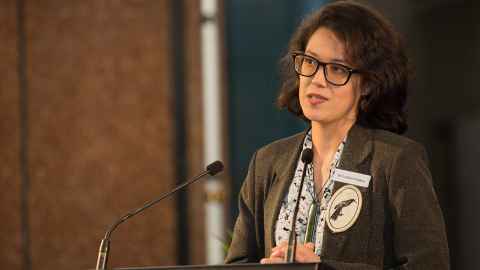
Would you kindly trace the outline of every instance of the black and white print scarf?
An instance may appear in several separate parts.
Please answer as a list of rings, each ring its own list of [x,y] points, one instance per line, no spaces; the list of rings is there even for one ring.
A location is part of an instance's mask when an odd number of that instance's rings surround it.
[[[335,169],[339,164],[346,140],[346,137],[339,146],[332,160],[329,177],[322,190],[323,195],[319,203],[315,192],[313,172],[313,164],[308,164],[304,185],[300,198],[299,212],[297,213],[296,234],[298,243],[303,243],[306,231],[308,215],[308,211],[312,203],[315,203],[321,207],[316,207],[317,215],[317,224],[316,224],[313,238],[315,243],[315,253],[320,256],[322,251],[323,234],[325,223],[325,211],[331,198],[334,185],[332,178]],[[288,241],[294,209],[303,171],[304,164],[299,157],[292,183],[290,185],[288,193],[282,201],[280,210],[276,224],[275,231],[275,240],[277,245],[284,241]],[[311,129],[304,139],[302,151],[307,148],[312,148]]]

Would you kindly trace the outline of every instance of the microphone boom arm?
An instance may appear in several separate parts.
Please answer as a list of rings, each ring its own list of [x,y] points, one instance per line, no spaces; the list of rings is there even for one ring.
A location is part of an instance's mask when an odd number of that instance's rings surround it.
[[[178,191],[183,188],[195,182],[203,177],[207,175],[213,176],[223,170],[223,165],[221,161],[216,161],[207,166],[205,171],[196,176],[192,179],[183,183],[172,190],[162,195],[158,198],[151,201],[139,208],[135,210],[130,212],[122,217],[112,225],[110,226],[101,242],[97,259],[96,270],[106,270],[108,259],[111,235],[116,228],[121,224],[130,218],[149,208],[164,199],[170,196]]]
[[[110,239],[111,234],[120,224],[124,222],[128,219],[134,216],[148,208],[149,208],[164,199],[175,193],[179,190],[195,182],[201,178],[209,174],[209,172],[205,171],[189,181],[183,183],[172,190],[164,194],[158,198],[153,200],[149,202],[143,206],[121,217],[117,222],[112,225],[106,233],[104,238],[106,239]]]

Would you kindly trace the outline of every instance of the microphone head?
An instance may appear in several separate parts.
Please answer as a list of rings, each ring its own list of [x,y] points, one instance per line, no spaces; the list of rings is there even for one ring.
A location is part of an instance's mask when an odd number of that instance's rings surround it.
[[[313,152],[311,148],[306,148],[302,153],[301,159],[304,164],[308,164],[312,162],[313,158]]]
[[[222,162],[217,160],[217,161],[214,162],[210,164],[206,167],[206,169],[209,175],[213,176],[222,171],[224,167]]]

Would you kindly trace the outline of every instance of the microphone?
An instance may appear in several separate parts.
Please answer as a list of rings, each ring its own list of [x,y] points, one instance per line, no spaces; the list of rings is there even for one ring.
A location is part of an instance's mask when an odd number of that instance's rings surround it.
[[[117,221],[109,228],[101,242],[97,259],[96,270],[106,270],[109,252],[110,240],[111,235],[114,230],[122,223],[141,212],[173,194],[187,186],[195,182],[201,178],[207,175],[213,176],[217,174],[222,171],[224,167],[222,162],[217,160],[206,167],[206,170],[201,173],[190,180],[183,183],[172,190],[164,194],[158,198],[151,201],[147,203],[143,206],[123,216]]]
[[[302,152],[301,159],[304,164],[301,180],[296,203],[294,210],[292,222],[290,232],[285,260],[288,263],[293,263],[295,260],[296,249],[297,243],[297,239],[295,229],[296,225],[296,221],[299,208],[300,200],[307,168],[307,165],[311,163],[313,159],[313,152],[311,148],[307,148]]]

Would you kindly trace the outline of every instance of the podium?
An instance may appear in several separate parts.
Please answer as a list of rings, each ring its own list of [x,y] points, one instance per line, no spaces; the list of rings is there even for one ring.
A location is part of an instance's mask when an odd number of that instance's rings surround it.
[[[195,265],[173,266],[149,267],[134,267],[118,268],[114,268],[114,270],[179,270],[319,270],[326,269],[320,265],[322,264],[312,263],[295,263],[273,264],[244,263],[246,264],[233,264],[211,265]]]

